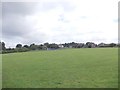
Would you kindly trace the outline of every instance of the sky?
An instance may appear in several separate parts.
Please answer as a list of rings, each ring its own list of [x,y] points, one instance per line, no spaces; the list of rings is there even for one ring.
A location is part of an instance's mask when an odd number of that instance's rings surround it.
[[[2,19],[2,36],[1,40],[5,42],[6,43],[6,47],[14,47],[19,43],[23,44],[23,45],[27,44],[29,45],[33,43],[37,44],[41,44],[47,42],[52,43],[56,43],[61,44],[59,43],[76,42],[81,43],[92,42],[97,43],[97,44],[102,42],[106,43],[110,43],[112,42],[117,43],[118,41],[118,0],[40,0],[36,2],[29,1],[29,2],[22,1],[24,2],[2,2],[2,18],[0,18],[1,21]]]

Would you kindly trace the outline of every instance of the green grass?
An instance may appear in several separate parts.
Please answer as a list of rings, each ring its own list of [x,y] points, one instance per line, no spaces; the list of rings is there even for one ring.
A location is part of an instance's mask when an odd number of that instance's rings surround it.
[[[2,89],[2,55],[0,53],[0,90]]]
[[[3,57],[3,88],[114,88],[118,87],[118,49],[116,48],[93,48],[87,49],[89,48],[85,48],[81,49],[67,49],[50,51],[46,51],[26,52],[22,53],[4,54]]]

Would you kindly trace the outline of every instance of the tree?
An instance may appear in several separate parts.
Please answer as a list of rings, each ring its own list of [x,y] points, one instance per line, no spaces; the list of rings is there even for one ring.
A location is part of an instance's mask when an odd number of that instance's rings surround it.
[[[33,43],[33,44],[30,45],[30,49],[33,50],[37,50],[38,48],[38,46]]]
[[[114,43],[110,43],[109,46],[112,47],[114,47],[118,45]]]
[[[23,47],[22,46],[21,52],[25,52],[31,50],[29,48]]]
[[[42,49],[42,45],[38,45],[37,49],[38,47],[38,50],[40,50]]]
[[[49,45],[48,41],[47,43],[44,43],[44,46],[48,47]]]
[[[57,49],[60,47],[56,44],[54,43],[51,44],[50,45],[49,43],[48,48]]]
[[[18,49],[22,48],[22,44],[18,44],[17,43],[16,48],[20,48]]]
[[[0,41],[0,51],[2,51],[2,43]]]
[[[76,48],[80,48],[84,47],[84,43],[78,43],[76,46]]]
[[[27,45],[25,45],[22,47],[29,48],[29,46]]]
[[[5,50],[6,49],[5,44],[6,43],[2,42],[2,50]]]
[[[92,48],[97,46],[95,43],[91,42],[87,42],[86,45],[88,48]]]
[[[117,46],[120,47],[120,43],[118,43]]]
[[[62,45],[65,47],[69,47],[69,45],[70,44],[66,43]]]

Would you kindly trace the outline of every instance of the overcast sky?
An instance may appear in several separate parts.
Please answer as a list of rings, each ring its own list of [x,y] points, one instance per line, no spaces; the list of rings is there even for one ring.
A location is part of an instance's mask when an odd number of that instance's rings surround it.
[[[118,0],[39,0],[39,2],[2,2],[2,41],[4,41],[5,42],[7,47],[14,47],[17,43],[26,44],[30,44],[32,43],[39,44],[47,42],[51,43],[55,43],[76,42],[82,42],[84,43],[88,41],[99,43],[103,42],[108,43],[113,42],[117,43],[118,41]]]

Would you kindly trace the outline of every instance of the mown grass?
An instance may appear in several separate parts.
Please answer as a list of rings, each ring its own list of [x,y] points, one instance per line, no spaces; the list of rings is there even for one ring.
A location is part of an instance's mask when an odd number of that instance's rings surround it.
[[[50,51],[46,51],[26,52],[22,53],[4,54],[3,57],[3,88],[114,88],[118,87],[118,49],[116,48],[93,48],[87,49],[89,48],[85,48],[81,49],[67,49]]]
[[[2,89],[2,55],[0,53],[0,89]]]

